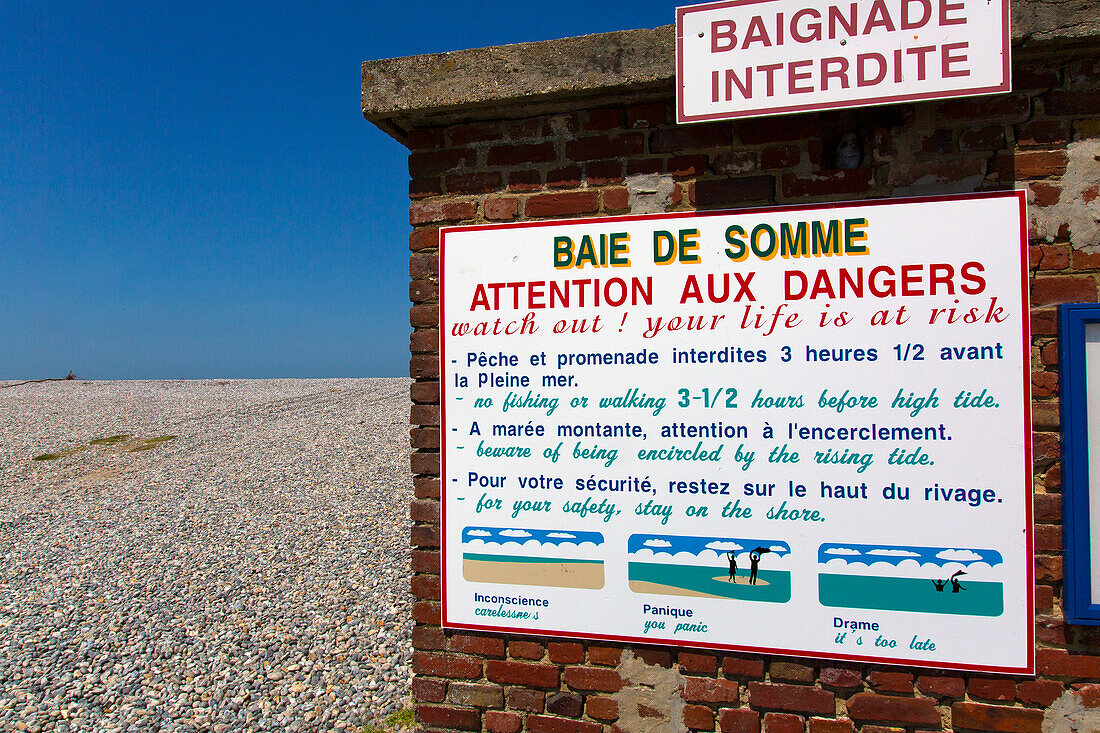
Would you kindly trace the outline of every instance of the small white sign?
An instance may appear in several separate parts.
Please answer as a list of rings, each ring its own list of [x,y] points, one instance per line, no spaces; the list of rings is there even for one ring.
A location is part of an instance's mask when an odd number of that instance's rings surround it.
[[[825,4],[802,0],[727,0],[677,8],[677,121],[683,123],[1008,92],[1011,88],[1009,0],[834,0]]]

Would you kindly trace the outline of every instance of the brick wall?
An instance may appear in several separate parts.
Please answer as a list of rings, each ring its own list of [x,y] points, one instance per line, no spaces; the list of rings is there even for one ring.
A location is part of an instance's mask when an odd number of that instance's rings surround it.
[[[1096,202],[1100,174],[1100,62],[1089,59],[1017,63],[1011,95],[686,126],[673,126],[671,100],[584,109],[567,114],[413,130],[409,138],[411,284],[412,470],[416,477],[412,519],[416,718],[424,729],[544,733],[679,730],[791,733],[832,733],[954,729],[1038,733],[1048,707],[1068,692],[1086,709],[1100,702],[1100,647],[1100,629],[1064,625],[1061,607],[1062,560],[1056,303],[1096,301],[1100,258]],[[445,631],[440,628],[438,330],[438,229],[440,225],[870,198],[1016,188],[1030,189],[1034,423],[1038,678],[1009,678],[702,651]],[[862,168],[835,171],[831,150],[847,131],[857,131],[864,149]]]

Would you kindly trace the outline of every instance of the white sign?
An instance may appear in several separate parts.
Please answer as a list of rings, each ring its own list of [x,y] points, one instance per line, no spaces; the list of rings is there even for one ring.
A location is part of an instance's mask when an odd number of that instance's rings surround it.
[[[677,8],[677,120],[682,123],[1007,92],[1011,87],[1009,0],[835,0],[825,3],[802,0],[731,0]]]
[[[1033,600],[1026,215],[1021,191],[967,196],[451,228],[441,232],[441,351],[444,626],[511,631],[1009,673],[1033,670]]]

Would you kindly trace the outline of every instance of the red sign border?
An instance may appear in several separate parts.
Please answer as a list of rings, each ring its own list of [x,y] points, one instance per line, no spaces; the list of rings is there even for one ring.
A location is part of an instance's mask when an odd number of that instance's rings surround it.
[[[1031,364],[1028,358],[1024,359],[1022,380],[1024,407],[1024,486],[1029,487],[1025,508],[1025,523],[1027,566],[1027,664],[1023,667],[1010,667],[902,659],[864,655],[838,654],[774,647],[760,647],[692,641],[686,644],[681,641],[536,628],[524,628],[450,622],[447,616],[447,485],[446,456],[447,434],[446,407],[447,365],[443,334],[446,323],[444,308],[446,237],[450,232],[465,232],[507,228],[514,229],[656,219],[678,219],[827,209],[842,206],[873,206],[997,198],[1016,198],[1019,210],[1021,295],[1026,317],[1022,317],[1022,354],[1029,355],[1031,347],[1028,226],[1025,190],[964,194],[789,205],[715,211],[695,211],[597,217],[570,218],[509,223],[442,227],[439,232],[439,345],[440,465],[440,526],[441,626],[445,628],[509,634],[522,634],[594,641],[607,641],[704,649],[937,669],[1020,675],[1036,674],[1034,572],[1034,529],[1033,500],[1030,489],[1033,483],[1032,466]]]
[[[893,95],[778,107],[759,107],[754,109],[693,115],[684,114],[683,57],[683,17],[689,13],[720,8],[771,2],[779,2],[783,0],[719,0],[714,2],[676,8],[676,112],[677,124],[687,124],[726,119],[740,119],[825,110],[830,110],[911,102],[998,94],[1011,91],[1011,41],[1009,0],[1000,0],[1002,12],[1002,80],[998,85],[945,91]]]

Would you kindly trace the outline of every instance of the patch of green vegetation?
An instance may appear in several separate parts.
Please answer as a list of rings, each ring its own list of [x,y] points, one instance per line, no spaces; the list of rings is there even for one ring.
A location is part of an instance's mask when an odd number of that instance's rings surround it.
[[[46,453],[33,458],[34,461],[43,461],[54,460],[62,457],[58,454]]]
[[[167,435],[146,439],[145,442],[148,443],[160,443],[169,441],[173,440],[178,436],[174,435]]]
[[[388,727],[405,727],[412,726],[415,722],[415,716],[414,711],[410,708],[403,708],[387,717],[385,722]]]
[[[162,443],[175,439],[178,436],[172,435],[167,435],[141,440],[131,447],[127,448],[128,452],[138,452],[152,450]]]
[[[89,441],[89,445],[110,445],[123,442],[131,438],[131,435],[127,434],[121,434],[108,437],[95,439]]]

